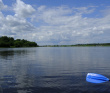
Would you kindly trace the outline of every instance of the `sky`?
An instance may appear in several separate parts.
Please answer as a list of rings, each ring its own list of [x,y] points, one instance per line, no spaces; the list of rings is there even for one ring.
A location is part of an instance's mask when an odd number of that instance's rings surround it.
[[[0,36],[5,36],[12,37],[15,39],[24,39],[35,42],[39,45],[70,45],[77,44],[96,43],[110,43],[110,0],[0,0]]]

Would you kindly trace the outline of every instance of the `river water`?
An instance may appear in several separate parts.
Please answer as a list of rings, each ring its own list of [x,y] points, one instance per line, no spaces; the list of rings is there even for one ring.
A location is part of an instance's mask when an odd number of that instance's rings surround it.
[[[36,48],[0,48],[0,93],[110,93],[110,83],[108,82],[99,84],[95,84],[87,82],[86,81],[86,77],[87,73],[98,73],[110,78],[110,47],[38,47]]]

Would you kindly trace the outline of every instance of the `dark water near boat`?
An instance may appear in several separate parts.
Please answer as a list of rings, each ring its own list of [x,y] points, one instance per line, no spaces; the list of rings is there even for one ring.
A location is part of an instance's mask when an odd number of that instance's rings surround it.
[[[110,93],[110,83],[108,82],[100,84],[94,84],[86,82],[86,74],[90,72],[94,73],[98,73],[110,78],[110,47],[40,47],[36,48],[0,48],[0,89],[1,93]]]

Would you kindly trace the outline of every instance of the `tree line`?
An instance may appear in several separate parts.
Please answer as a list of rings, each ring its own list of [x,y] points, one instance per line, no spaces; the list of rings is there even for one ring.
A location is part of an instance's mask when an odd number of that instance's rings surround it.
[[[16,39],[15,41],[13,37],[2,36],[1,38],[0,36],[0,47],[37,47],[38,46],[36,42],[26,41],[28,40],[22,39]]]
[[[44,45],[40,47],[78,47],[82,46],[86,47],[87,45],[87,47],[92,46],[110,46],[110,43],[92,43],[88,44],[81,44],[69,45]]]

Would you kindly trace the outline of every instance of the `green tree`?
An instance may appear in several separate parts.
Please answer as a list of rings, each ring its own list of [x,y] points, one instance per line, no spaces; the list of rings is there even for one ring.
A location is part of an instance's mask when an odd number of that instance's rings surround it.
[[[0,47],[37,47],[38,46],[37,43],[28,41],[23,39],[22,40],[20,39],[16,39],[15,41],[13,37],[2,36],[1,38],[0,36]]]

